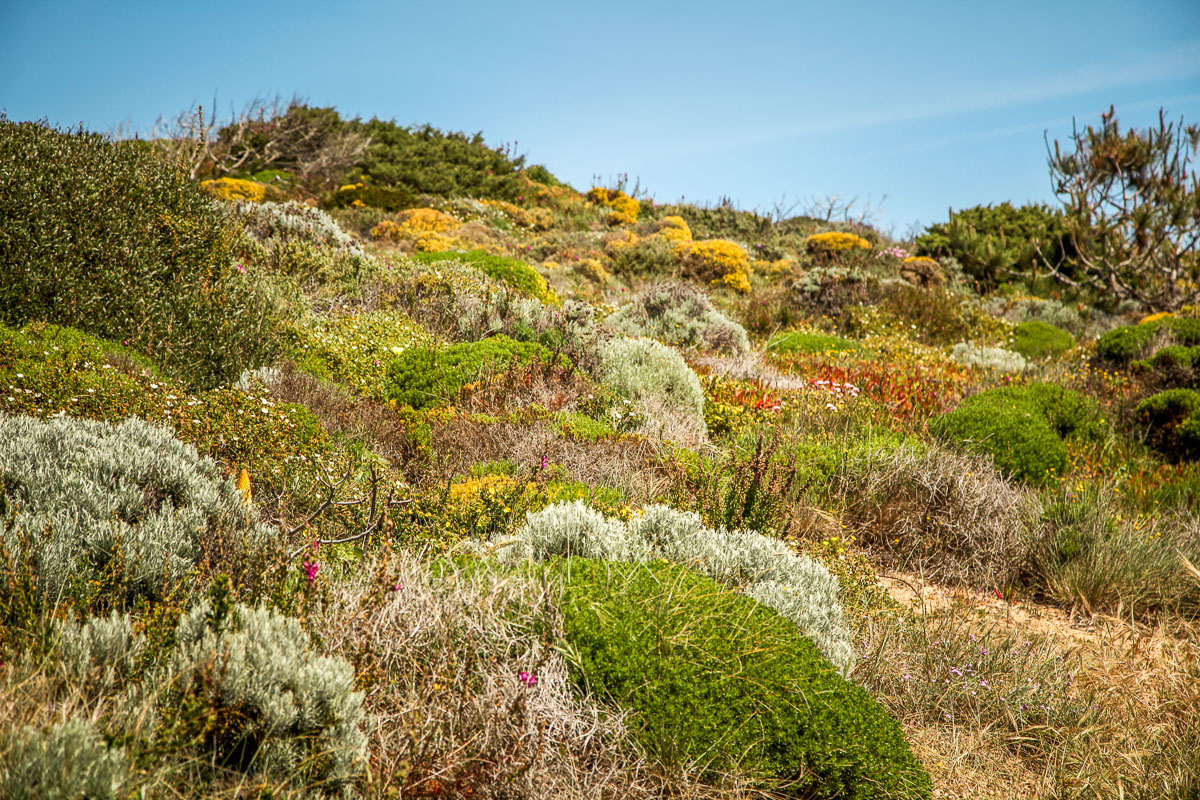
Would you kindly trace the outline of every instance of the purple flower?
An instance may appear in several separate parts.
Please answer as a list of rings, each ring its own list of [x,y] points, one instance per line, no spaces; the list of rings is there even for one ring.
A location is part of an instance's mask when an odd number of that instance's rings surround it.
[[[234,265],[237,270],[242,273],[246,273],[246,269],[245,265],[239,263]]]
[[[306,575],[309,587],[312,585],[320,568],[319,563],[313,562],[303,562],[302,567]]]

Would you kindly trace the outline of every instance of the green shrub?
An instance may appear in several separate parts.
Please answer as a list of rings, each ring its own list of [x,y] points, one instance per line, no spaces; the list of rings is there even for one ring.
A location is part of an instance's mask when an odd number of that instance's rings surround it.
[[[1075,345],[1074,337],[1066,331],[1045,322],[1036,320],[1021,322],[1016,326],[1014,339],[1011,349],[1027,358],[1034,359],[1057,356]]]
[[[517,342],[502,334],[476,342],[456,344],[441,350],[417,347],[411,347],[389,362],[387,368],[387,397],[396,403],[419,409],[440,405],[452,398],[465,384],[476,381],[492,373],[501,372],[515,365],[526,364],[536,359],[545,362],[552,359],[551,353],[540,345],[529,342]]]
[[[1135,411],[1136,416],[1146,429],[1148,444],[1172,460],[1195,460],[1200,458],[1200,414],[1196,413],[1200,406],[1200,393],[1189,389],[1175,388],[1160,392],[1140,402]]]
[[[839,353],[859,353],[865,350],[859,342],[837,336],[797,331],[792,331],[775,335],[766,346],[766,350],[778,353],[799,353],[816,354]]]
[[[37,319],[70,325],[108,339],[126,341],[193,385],[208,386],[234,379],[243,369],[267,362],[282,348],[275,304],[250,277],[234,268],[231,258],[239,233],[225,211],[181,173],[135,142],[113,143],[96,134],[60,132],[34,123],[14,123],[0,117],[0,274],[0,321],[15,326]]]
[[[1068,467],[1068,457],[1064,437],[1093,441],[1103,436],[1103,422],[1094,404],[1080,394],[1053,384],[1035,383],[1020,387],[1002,387],[985,391],[967,398],[955,409],[934,419],[930,424],[930,432],[945,440],[963,446],[969,450],[990,454],[998,468],[1013,478],[1037,485],[1049,483],[1063,475]]]
[[[1188,347],[1180,345],[1173,345],[1158,349],[1149,360],[1137,363],[1149,369],[1156,369],[1176,366],[1187,368],[1194,366],[1200,359],[1200,346],[1194,347]]]
[[[223,767],[278,776],[300,776],[331,789],[343,786],[362,772],[366,746],[362,693],[354,690],[354,668],[344,659],[320,655],[312,648],[298,621],[268,609],[242,606],[222,610],[221,604],[206,600],[182,616],[176,629],[169,684],[180,696],[175,708],[205,711],[190,721],[201,729],[194,732],[207,752],[204,757]]]
[[[526,516],[526,525],[506,541],[500,554],[508,560],[541,559],[557,556],[578,556],[616,561],[642,561],[659,558],[691,568],[744,593],[781,613],[807,635],[843,674],[848,674],[854,663],[853,645],[838,602],[838,583],[820,563],[791,551],[779,541],[753,531],[731,531],[707,528],[698,515],[657,505],[648,506],[629,522],[608,518],[580,502],[554,504]]]
[[[1041,205],[1028,205],[1017,208],[1006,202],[995,206],[983,205],[950,213],[948,222],[929,226],[924,234],[916,239],[916,255],[936,257],[952,257],[960,263],[965,273],[974,278],[982,289],[992,289],[1000,282],[1031,273],[1036,263],[1035,246],[1040,245],[1043,254],[1055,264],[1062,263],[1070,253],[1070,246],[1065,240],[1061,214]]]
[[[608,325],[629,335],[652,338],[676,346],[701,347],[736,354],[749,351],[749,341],[744,328],[715,309],[703,290],[690,283],[670,282],[657,284],[644,289],[627,304],[605,319]]]
[[[1141,324],[1118,327],[1102,335],[1097,341],[1096,353],[1100,358],[1117,363],[1127,363],[1135,359],[1147,357],[1155,344],[1177,344],[1187,346],[1200,346],[1200,318],[1180,317],[1168,317]]]
[[[195,449],[178,441],[170,432],[133,417],[118,425],[62,417],[46,421],[0,413],[0,516],[14,519],[4,534],[4,544],[11,553],[32,547],[40,595],[48,604],[73,597],[85,608],[98,603],[119,606],[140,596],[159,597],[192,569],[206,542],[230,536],[254,542],[267,536],[231,480],[222,477],[216,464],[198,455]]]
[[[617,564],[573,558],[555,562],[553,569],[564,581],[563,611],[565,636],[573,656],[572,677],[587,691],[613,699],[633,712],[632,727],[649,753],[668,762],[686,765],[701,764],[714,772],[737,767],[777,783],[789,796],[827,798],[930,797],[930,779],[909,751],[900,727],[865,691],[837,675],[809,641],[797,635],[794,626],[774,612],[687,569],[663,563]]]
[[[460,261],[478,269],[486,275],[544,303],[557,304],[558,299],[544,277],[528,264],[517,259],[487,253],[483,251],[469,251],[464,253],[447,252],[439,253],[420,253],[412,256],[418,263],[431,264],[446,261]]]
[[[637,413],[645,417],[646,421],[641,427],[642,432],[684,444],[698,443],[706,438],[703,391],[698,378],[677,351],[656,341],[645,339],[616,338],[604,345],[601,352],[603,383],[613,389],[619,398],[629,401]]]
[[[11,800],[116,800],[127,797],[129,766],[122,748],[109,746],[87,720],[71,719],[54,725],[45,731],[30,726],[17,730],[0,752],[0,795]]]
[[[396,356],[412,349],[432,346],[433,338],[404,313],[388,310],[379,310],[371,312],[318,317],[310,321],[299,334],[294,357],[302,370],[319,378],[339,382],[366,396],[382,399],[387,395],[387,364]]]
[[[366,206],[394,213],[419,206],[420,202],[416,196],[405,188],[395,187],[370,186],[355,184],[341,187],[329,195],[328,206],[334,208],[341,208]]]

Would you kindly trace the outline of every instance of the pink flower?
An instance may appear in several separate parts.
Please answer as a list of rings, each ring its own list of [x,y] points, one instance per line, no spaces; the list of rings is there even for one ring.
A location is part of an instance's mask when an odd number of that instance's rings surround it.
[[[541,470],[545,472],[547,465],[547,456],[544,454],[541,459]]]
[[[246,269],[245,265],[239,263],[234,265],[237,270],[242,273],[246,273]]]
[[[392,590],[394,592],[399,592],[402,587],[402,583],[398,582],[393,585]]]
[[[320,568],[319,563],[305,561],[307,562],[303,562],[302,567],[306,575],[309,586],[312,585]]]
[[[532,673],[525,671],[521,671],[518,676],[518,680],[530,687],[536,685],[537,681],[537,677]]]

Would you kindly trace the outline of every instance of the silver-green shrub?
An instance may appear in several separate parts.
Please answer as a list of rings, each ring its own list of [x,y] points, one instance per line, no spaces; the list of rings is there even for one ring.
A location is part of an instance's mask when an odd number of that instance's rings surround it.
[[[174,437],[168,430],[133,417],[119,424],[64,417],[45,421],[0,413],[0,511],[14,516],[14,524],[4,534],[9,550],[19,551],[23,542],[36,549],[35,564],[39,588],[51,602],[67,594],[72,587],[103,575],[114,565],[119,566],[131,592],[151,596],[184,577],[199,557],[205,538],[231,534],[254,540],[266,536],[266,529],[253,519],[232,481],[222,476],[217,465]]]
[[[601,348],[602,380],[621,398],[633,402],[636,412],[647,418],[640,432],[686,445],[702,443],[708,437],[704,416],[704,396],[698,377],[677,351],[657,341],[643,338],[614,338]]]
[[[1001,348],[981,346],[968,343],[960,342],[952,348],[951,356],[953,360],[965,366],[975,367],[994,370],[1002,372],[1022,372],[1026,367],[1026,359],[1018,353]]]
[[[322,210],[293,201],[282,203],[270,202],[241,204],[237,208],[237,215],[245,221],[245,231],[262,243],[302,242],[311,245],[336,249],[352,255],[365,256],[364,251],[355,239],[341,229],[333,218]]]
[[[698,286],[683,282],[663,282],[643,289],[631,301],[605,319],[608,325],[628,335],[652,338],[672,345],[694,347],[734,354],[748,353],[750,345],[745,329],[714,308],[708,296]]]
[[[129,766],[123,750],[118,747],[109,747],[86,720],[71,719],[44,730],[34,727],[25,727],[17,731],[7,743],[0,742],[0,796],[10,800],[114,800],[125,795],[124,789],[128,780]]]
[[[237,766],[274,775],[299,775],[333,788],[344,784],[362,772],[367,739],[361,728],[364,718],[361,693],[354,690],[354,668],[342,658],[323,656],[313,650],[298,621],[270,609],[238,606],[220,620],[208,600],[194,607],[181,618],[176,629],[176,647],[172,655],[170,683],[184,694],[205,695],[217,713],[226,712],[232,725],[241,726],[227,746],[251,760]],[[219,759],[231,758],[227,752],[213,754]],[[244,752],[248,743],[255,745]]]
[[[59,623],[57,647],[59,658],[68,676],[80,684],[97,685],[102,689],[114,686],[118,680],[134,677],[136,660],[144,649],[144,638],[135,634],[130,615],[113,612],[109,617],[93,617],[82,623],[73,619]]]
[[[819,562],[791,551],[781,542],[753,531],[731,531],[706,527],[698,515],[652,504],[628,523],[606,517],[579,501],[556,504],[526,516],[526,524],[512,540],[495,544],[503,560],[540,559],[555,556],[574,556],[617,561],[640,561],[659,559],[681,564],[741,591],[791,620],[824,654],[843,675],[848,674],[855,660],[851,635],[843,622],[838,580]]]

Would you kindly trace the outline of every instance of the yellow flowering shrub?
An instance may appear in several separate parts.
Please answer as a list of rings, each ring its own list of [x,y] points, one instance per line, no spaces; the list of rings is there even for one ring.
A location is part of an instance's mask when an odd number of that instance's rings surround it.
[[[607,283],[611,279],[611,275],[600,260],[595,258],[582,259],[574,268],[575,272],[596,283],[601,284]]]
[[[604,244],[605,253],[610,256],[620,251],[635,245],[640,241],[640,237],[633,231],[626,229],[622,229],[605,235],[602,240]]]
[[[903,260],[903,264],[909,264],[920,267],[926,267],[940,270],[940,264],[935,260],[931,258],[923,256],[910,256]]]
[[[531,208],[527,209],[502,200],[482,200],[483,205],[498,211],[514,224],[520,227],[540,231],[546,231],[553,227],[554,221],[553,216],[549,209],[543,208]]]
[[[663,218],[655,223],[653,231],[655,235],[672,242],[692,242],[692,234],[686,220],[679,216],[672,215]]]
[[[722,283],[737,292],[743,294],[748,293],[751,288],[748,273],[743,271],[726,273],[721,279]]]
[[[452,215],[430,208],[417,208],[398,213],[396,220],[383,220],[372,229],[371,234],[374,239],[395,242],[409,242],[418,252],[443,252],[460,248],[461,242],[454,237],[445,234],[462,226],[461,222]]]
[[[854,234],[842,232],[830,231],[809,236],[805,241],[805,247],[810,254],[819,257],[835,257],[841,254],[856,250],[871,250],[871,245],[867,240]]]
[[[608,216],[610,224],[626,224],[635,222],[640,213],[640,204],[637,200],[626,195],[623,191],[594,186],[586,195],[589,202],[611,208],[614,212]]]
[[[267,196],[267,185],[253,181],[225,177],[214,180],[203,180],[200,185],[202,189],[224,200],[232,202],[263,202]]]
[[[796,270],[797,262],[786,258],[782,258],[774,261],[758,261],[754,262],[754,270],[773,279],[786,275],[792,275]]]
[[[399,213],[396,217],[401,228],[407,231],[419,232],[442,233],[450,231],[460,226],[460,221],[451,215],[432,208],[416,208]]]
[[[1140,320],[1139,324],[1149,324],[1164,319],[1176,316],[1171,312],[1164,311],[1148,315]]]

